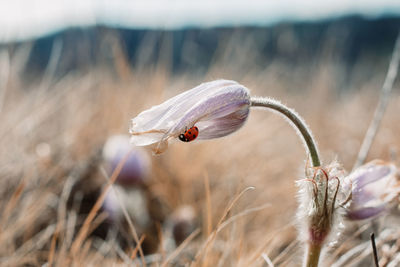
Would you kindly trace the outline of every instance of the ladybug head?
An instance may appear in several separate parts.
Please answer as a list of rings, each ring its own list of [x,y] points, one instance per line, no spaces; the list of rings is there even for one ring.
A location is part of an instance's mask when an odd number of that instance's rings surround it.
[[[180,134],[179,137],[180,140],[184,142],[187,142],[187,140],[184,134]]]

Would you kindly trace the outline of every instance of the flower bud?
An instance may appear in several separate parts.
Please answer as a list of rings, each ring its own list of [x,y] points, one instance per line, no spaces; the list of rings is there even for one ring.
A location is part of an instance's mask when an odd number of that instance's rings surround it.
[[[192,89],[182,93],[170,99],[163,103],[141,113],[132,119],[132,125],[130,131],[132,136],[131,141],[134,145],[141,146],[155,144],[154,149],[154,153],[161,153],[168,147],[168,143],[171,138],[177,138],[187,130],[195,126],[198,128],[198,139],[210,139],[225,136],[237,130],[243,125],[247,118],[250,106],[250,97],[248,89],[234,81],[224,80],[218,80],[210,82],[204,83]]]
[[[394,164],[386,163],[382,161],[375,160],[358,168],[348,176],[349,184],[346,186],[351,186],[351,201],[346,210],[346,217],[351,220],[360,220],[373,218],[385,212],[389,208],[389,204],[400,194],[400,183],[398,174],[398,170]]]
[[[111,175],[120,162],[120,161],[125,160],[125,162],[121,170],[115,183],[126,186],[133,186],[143,184],[146,180],[148,178],[150,166],[150,160],[148,154],[144,151],[137,147],[131,145],[129,136],[125,135],[116,135],[109,137],[104,146],[103,151],[103,155],[109,175]]]

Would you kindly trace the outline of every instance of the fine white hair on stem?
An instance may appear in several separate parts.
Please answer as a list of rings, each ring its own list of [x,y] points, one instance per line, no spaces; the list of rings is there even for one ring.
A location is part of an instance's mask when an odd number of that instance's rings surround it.
[[[357,157],[357,159],[353,167],[353,170],[362,165],[364,162],[367,156],[373,141],[379,129],[380,124],[384,114],[389,101],[389,97],[393,87],[394,82],[397,76],[400,58],[400,33],[399,31],[395,45],[390,63],[387,74],[383,85],[381,90],[379,102],[377,106],[371,122],[365,136]]]
[[[307,125],[302,117],[294,110],[289,108],[278,101],[270,98],[264,97],[251,97],[251,106],[258,107],[265,107],[277,112],[284,116],[296,130],[296,132],[300,134],[306,148],[306,150],[309,154],[313,165],[315,167],[321,166],[321,164],[317,147],[315,140],[310,129]]]

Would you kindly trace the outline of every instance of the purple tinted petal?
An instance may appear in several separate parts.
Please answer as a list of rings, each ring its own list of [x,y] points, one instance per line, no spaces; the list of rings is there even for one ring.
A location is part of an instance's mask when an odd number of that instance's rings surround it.
[[[132,151],[127,158],[117,178],[116,183],[123,185],[129,186],[134,185],[138,185],[144,183],[147,178],[148,170],[148,161],[144,154],[137,151]],[[124,153],[120,153],[115,156],[111,162],[110,169],[110,175],[116,169],[119,164],[124,158],[126,154]]]
[[[220,93],[215,95],[208,98],[194,106],[184,114],[175,127],[171,129],[171,132],[182,132],[185,128],[190,127],[194,125],[198,122],[206,121],[210,121],[225,117],[228,118],[227,116],[245,107],[249,108],[250,104],[249,95],[248,90],[244,87],[240,85],[234,85],[223,88]],[[202,131],[200,127],[200,135]]]
[[[346,214],[347,218],[351,220],[362,220],[372,218],[377,216],[384,212],[386,210],[384,205],[379,205],[381,206],[374,207],[370,207],[354,210],[349,210]]]
[[[132,125],[130,131],[132,135],[131,141],[136,145],[148,145],[161,142],[166,143],[169,137],[177,137],[187,127],[191,127],[196,122],[203,118],[215,116],[218,118],[224,116],[229,111],[234,112],[226,102],[228,99],[235,100],[236,98],[229,98],[230,97],[239,95],[244,92],[247,98],[249,98],[247,89],[233,81],[225,80],[211,81],[213,82],[204,83],[194,88],[176,96],[159,105],[152,108],[141,113],[132,120]],[[218,107],[212,104],[212,99],[220,103],[225,104]],[[224,99],[225,93],[229,97]],[[204,103],[211,100],[210,104]],[[232,91],[241,91],[236,93]],[[212,111],[216,112],[214,115]]]
[[[351,179],[357,184],[357,187],[363,187],[368,184],[376,181],[383,178],[384,177],[389,174],[392,170],[391,166],[389,165],[371,165],[369,166],[365,166],[365,168],[360,169],[353,174]]]
[[[198,138],[201,140],[216,138],[220,137],[225,136],[235,131],[241,127],[245,122],[247,118],[249,111],[248,107],[245,106],[241,109],[240,109],[234,113],[227,116],[209,121],[200,121],[197,125],[200,130]]]
[[[106,142],[103,149],[103,156],[107,169],[109,175],[111,175],[121,161],[126,160],[120,171],[116,183],[128,185],[142,184],[145,181],[150,170],[150,161],[147,153],[139,148],[134,147],[130,144],[130,140],[129,136],[123,135],[115,135],[109,137]]]
[[[133,124],[135,124],[132,128],[133,131],[146,131],[157,128],[162,128],[167,129],[168,122],[181,117],[185,112],[193,106],[200,100],[204,99],[212,88],[217,89],[222,86],[226,86],[237,83],[233,81],[223,80],[218,80],[212,82],[204,83],[190,90],[184,92],[170,99],[159,105],[153,107],[147,110],[142,112],[135,117],[132,121]]]
[[[349,176],[352,188],[352,198],[351,203],[347,211],[347,217],[352,220],[372,218],[385,210],[393,199],[397,196],[400,190],[396,177],[397,169],[395,165],[386,163],[381,161],[373,161],[359,168]]]
[[[362,189],[352,190],[352,201],[353,205],[359,205],[363,205],[367,202],[375,199],[376,197],[376,196],[370,193],[369,193]]]
[[[353,186],[352,190],[353,196],[353,203],[357,203],[357,205],[366,205],[362,204],[375,199],[376,200],[381,199],[389,189],[393,186],[394,176],[397,168],[393,165],[376,164],[372,162],[360,168],[350,176]]]

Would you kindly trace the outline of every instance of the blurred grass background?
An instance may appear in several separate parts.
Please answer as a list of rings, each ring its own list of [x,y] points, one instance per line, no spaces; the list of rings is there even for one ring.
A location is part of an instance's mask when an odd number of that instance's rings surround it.
[[[397,18],[370,20],[352,17],[318,23],[280,24],[266,28],[231,28],[166,31],[138,31],[101,27],[86,29],[72,29],[32,41],[0,45],[0,170],[0,266],[114,266],[142,263],[135,251],[136,244],[129,231],[119,228],[119,238],[110,238],[110,226],[101,210],[91,225],[90,234],[78,251],[70,251],[79,230],[107,181],[101,171],[104,166],[101,156],[102,145],[111,134],[128,134],[130,119],[142,111],[202,82],[222,78],[235,80],[249,88],[252,95],[269,96],[280,100],[300,113],[314,132],[325,164],[337,158],[349,170],[353,165],[364,135],[372,116],[387,69],[400,22]],[[191,262],[197,266],[267,266],[260,254],[265,253],[276,266],[300,265],[303,249],[297,240],[295,216],[296,208],[296,180],[302,177],[306,156],[300,140],[285,120],[270,112],[253,109],[244,128],[229,137],[205,142],[175,143],[163,155],[152,157],[151,178],[145,189],[151,221],[149,228],[138,232],[144,237],[143,248],[149,262],[155,257],[162,263],[170,253],[161,245],[168,236],[164,224],[170,214],[183,205],[191,205],[196,212],[195,225],[200,231],[169,264],[183,267]],[[390,220],[377,219],[372,225],[349,225],[350,229],[331,250],[326,262],[336,262],[345,252],[366,241],[371,227],[377,234],[389,231],[387,240],[378,243],[382,263],[392,261],[398,254],[398,231]],[[369,156],[399,163],[399,82],[396,82],[389,106]],[[232,200],[249,185],[256,187],[240,198],[226,216],[233,220],[219,232],[206,249],[205,244]],[[372,266],[371,255],[357,255],[350,266]]]

